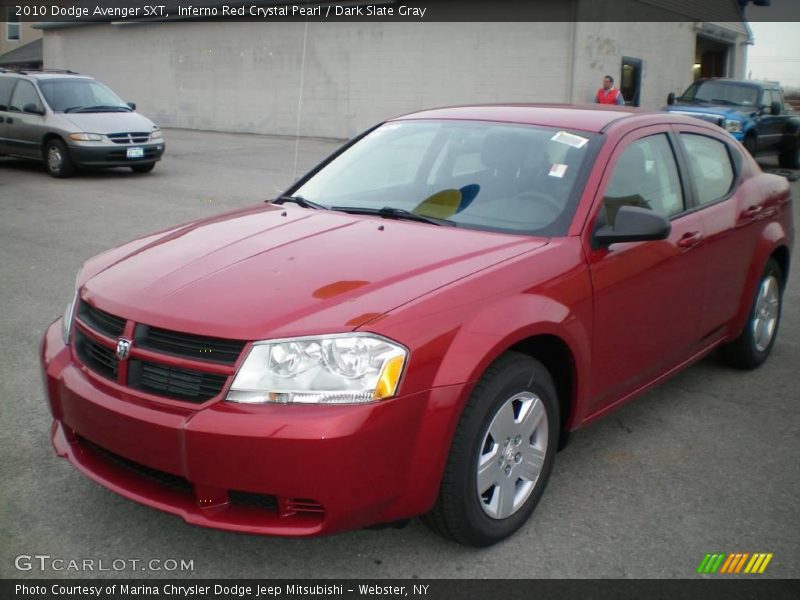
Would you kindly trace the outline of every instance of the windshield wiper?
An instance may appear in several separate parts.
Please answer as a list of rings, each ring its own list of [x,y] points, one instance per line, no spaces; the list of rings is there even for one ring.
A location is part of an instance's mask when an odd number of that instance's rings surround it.
[[[112,111],[119,112],[117,111],[131,112],[130,107],[117,105],[97,105],[95,106],[79,106],[67,108],[63,112],[67,113],[72,112],[99,112]]]
[[[427,223],[439,226],[444,225],[455,226],[455,222],[445,219],[439,219],[418,214],[404,209],[392,207],[373,208],[365,207],[332,206],[331,210],[339,211],[352,214],[374,215],[389,218]]]
[[[323,210],[330,210],[328,207],[308,200],[299,195],[283,195],[271,201],[274,204],[283,204],[287,202],[293,203],[305,208]]]

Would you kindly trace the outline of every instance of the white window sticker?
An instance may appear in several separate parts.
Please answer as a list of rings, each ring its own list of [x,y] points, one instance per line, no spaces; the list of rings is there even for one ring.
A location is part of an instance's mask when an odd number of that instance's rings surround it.
[[[548,174],[549,176],[559,178],[563,178],[567,171],[568,165],[564,164],[554,163],[551,167]]]
[[[563,131],[558,131],[551,139],[551,141],[559,142],[576,148],[582,148],[588,141],[588,139],[580,136]]]

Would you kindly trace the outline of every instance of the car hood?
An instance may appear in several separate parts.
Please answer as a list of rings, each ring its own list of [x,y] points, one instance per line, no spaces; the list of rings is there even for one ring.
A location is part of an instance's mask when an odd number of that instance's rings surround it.
[[[152,131],[155,127],[154,123],[139,113],[133,112],[103,112],[101,113],[61,113],[63,117],[81,131],[85,132],[102,134]]]
[[[742,119],[754,112],[753,107],[735,107],[728,105],[706,104],[685,103],[677,102],[673,105],[669,105],[662,108],[666,111],[687,114],[695,114],[699,117],[706,115],[710,115],[721,119],[728,118],[735,118]]]
[[[266,204],[191,224],[120,247],[88,262],[80,277],[82,297],[110,313],[155,326],[217,337],[249,340],[354,330],[399,306],[444,285],[546,244],[546,239],[351,215],[339,212]]]

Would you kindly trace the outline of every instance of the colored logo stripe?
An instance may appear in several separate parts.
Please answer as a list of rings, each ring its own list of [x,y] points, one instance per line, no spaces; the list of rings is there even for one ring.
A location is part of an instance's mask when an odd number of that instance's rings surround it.
[[[707,553],[700,564],[697,569],[697,574],[736,574],[740,573],[751,574],[763,574],[767,566],[773,557],[773,553],[733,553],[729,554],[723,553]]]

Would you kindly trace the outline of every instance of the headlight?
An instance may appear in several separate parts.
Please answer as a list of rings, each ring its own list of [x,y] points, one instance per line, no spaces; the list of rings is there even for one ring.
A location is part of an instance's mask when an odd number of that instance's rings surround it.
[[[102,141],[104,137],[103,135],[94,133],[86,133],[83,132],[79,133],[73,133],[69,135],[70,139],[77,141]]]
[[[346,404],[371,402],[394,396],[407,358],[406,348],[376,335],[355,333],[259,342],[255,343],[237,373],[227,398],[229,402],[250,403],[279,403]]]
[[[737,133],[742,131],[742,122],[738,120],[725,119],[724,124],[724,128],[728,131],[732,133]]]
[[[78,294],[77,289],[71,301],[67,306],[62,318],[62,336],[65,344],[69,346],[69,340],[71,332],[75,307],[77,302]]]
[[[150,140],[153,141],[159,140],[163,139],[163,135],[161,129],[153,131],[150,135]]]

